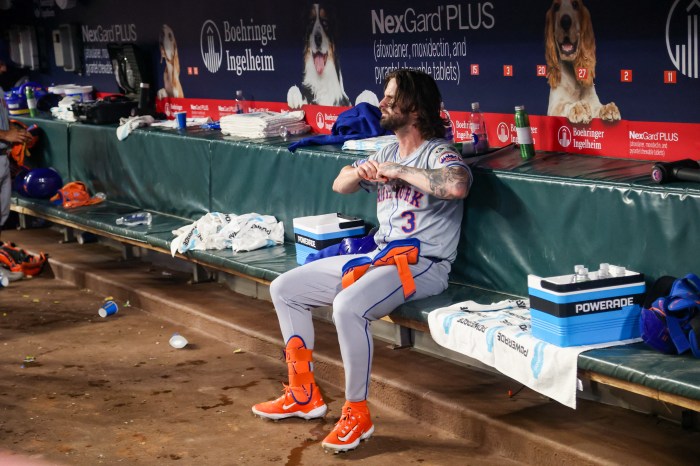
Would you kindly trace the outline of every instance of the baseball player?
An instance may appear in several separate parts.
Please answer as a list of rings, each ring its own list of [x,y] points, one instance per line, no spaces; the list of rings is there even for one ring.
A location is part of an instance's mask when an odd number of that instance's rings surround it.
[[[315,344],[311,308],[331,304],[345,371],[345,401],[340,419],[322,444],[324,449],[339,452],[353,449],[375,432],[367,404],[373,346],[370,323],[387,315],[408,299],[418,299],[437,294],[446,289],[452,262],[455,258],[463,212],[463,199],[467,196],[472,180],[471,172],[454,148],[444,140],[444,122],[440,116],[440,93],[434,80],[426,73],[410,70],[398,70],[386,76],[384,97],[380,103],[382,126],[395,132],[398,142],[384,148],[368,158],[342,168],[333,184],[333,191],[348,194],[362,189],[376,193],[379,228],[374,237],[378,249],[366,256],[344,255],[320,259],[285,273],[272,282],[270,290],[285,343],[285,357],[288,365],[289,385],[285,385],[284,394],[277,399],[255,405],[252,410],[256,415],[274,420],[292,417],[308,419],[323,417],[328,409],[314,379],[312,352]],[[378,266],[369,262],[392,251],[393,245],[408,241],[419,241],[419,253],[408,266],[415,293],[406,298],[406,277],[397,272],[398,266]],[[343,270],[350,260],[369,263],[350,286],[343,287]]]
[[[3,88],[0,85],[0,232],[9,215],[10,211],[10,207],[12,184],[9,158],[8,154],[13,143],[27,143],[31,141],[32,137],[31,133],[22,128],[10,124],[9,119],[9,114],[6,105]],[[0,77],[8,73],[9,57],[9,51],[4,43],[0,38]]]

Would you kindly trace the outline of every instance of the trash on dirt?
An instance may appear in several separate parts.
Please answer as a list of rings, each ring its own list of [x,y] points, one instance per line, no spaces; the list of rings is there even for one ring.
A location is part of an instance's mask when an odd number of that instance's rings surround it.
[[[115,314],[118,312],[118,308],[117,304],[113,301],[106,301],[98,311],[99,315],[104,318],[111,315]]]
[[[21,367],[21,368],[25,368],[34,366],[38,365],[38,364],[35,357],[30,355],[29,355],[24,358],[23,364],[22,362]]]
[[[180,349],[185,347],[188,343],[187,339],[178,333],[174,333],[171,338],[170,337],[169,343],[173,348]]]

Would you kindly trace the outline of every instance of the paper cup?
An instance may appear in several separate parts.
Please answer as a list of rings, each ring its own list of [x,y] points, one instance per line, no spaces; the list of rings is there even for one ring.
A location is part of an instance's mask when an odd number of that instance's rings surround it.
[[[111,315],[115,314],[118,312],[118,308],[117,304],[113,301],[108,301],[103,304],[103,305],[98,311],[99,315],[104,318]]]
[[[188,343],[187,339],[178,333],[174,333],[171,338],[170,337],[169,343],[173,348],[180,349],[185,347]]]
[[[187,123],[187,112],[181,111],[182,112],[177,112],[175,113],[178,129],[182,130],[186,129]]]

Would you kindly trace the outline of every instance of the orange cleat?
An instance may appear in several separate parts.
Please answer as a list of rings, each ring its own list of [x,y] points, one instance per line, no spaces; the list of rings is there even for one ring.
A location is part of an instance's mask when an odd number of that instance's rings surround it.
[[[359,445],[361,440],[368,440],[374,432],[374,428],[366,401],[358,402],[346,402],[342,409],[342,414],[340,419],[336,424],[332,432],[323,440],[322,445],[323,449],[335,453],[345,452],[354,449]]]
[[[252,407],[252,411],[254,414],[267,419],[278,420],[293,417],[297,417],[309,420],[323,417],[327,411],[327,407],[316,384],[310,384],[310,394],[301,396],[294,393],[299,390],[284,384],[284,394],[276,400],[260,403]],[[298,403],[297,398],[305,399],[308,401]]]

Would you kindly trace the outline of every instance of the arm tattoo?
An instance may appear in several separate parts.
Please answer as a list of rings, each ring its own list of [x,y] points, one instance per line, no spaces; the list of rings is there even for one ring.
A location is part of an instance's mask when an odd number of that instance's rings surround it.
[[[454,192],[458,190],[466,189],[468,185],[469,177],[468,171],[460,167],[445,167],[440,169],[428,170],[425,173],[429,182],[431,190],[436,197],[443,199],[451,199],[455,197]]]
[[[439,198],[444,199],[453,199],[459,197],[454,193],[461,192],[466,192],[469,184],[470,173],[464,168],[456,166],[433,169],[420,169],[413,167],[396,165],[396,174],[411,174],[420,176],[426,179],[429,185],[430,193]]]

